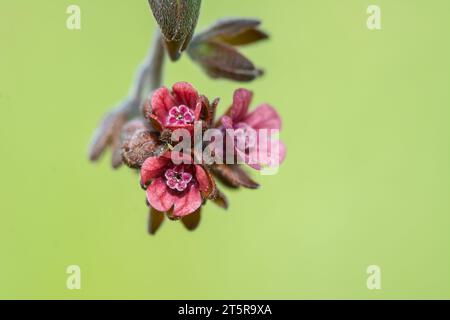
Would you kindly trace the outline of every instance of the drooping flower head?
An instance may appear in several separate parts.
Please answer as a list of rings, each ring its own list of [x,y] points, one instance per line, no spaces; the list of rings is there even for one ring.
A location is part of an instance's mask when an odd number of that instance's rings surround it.
[[[199,95],[191,84],[184,82],[179,82],[174,85],[171,91],[166,88],[157,89],[144,106],[144,119],[130,121],[123,133],[122,157],[125,163],[132,168],[140,169],[141,177],[141,185],[146,191],[147,202],[150,208],[149,232],[153,234],[158,230],[165,216],[175,220],[181,220],[187,229],[193,230],[199,225],[201,209],[208,199],[223,208],[228,208],[227,197],[217,188],[214,177],[219,179],[227,185],[234,188],[243,187],[253,189],[260,187],[238,163],[219,162],[206,165],[193,163],[193,159],[196,155],[196,144],[191,140],[187,149],[177,147],[180,142],[166,139],[166,133],[172,135],[176,129],[187,129],[192,135],[196,121],[202,121],[202,133],[206,134],[208,129],[212,129],[222,134],[222,139],[226,140],[230,131],[233,131],[233,155],[252,167],[259,170],[266,166],[278,165],[283,161],[285,154],[285,145],[277,140],[279,148],[273,149],[273,144],[266,145],[259,143],[266,130],[281,130],[281,119],[273,107],[267,104],[260,105],[254,111],[249,111],[253,93],[244,89],[236,90],[231,107],[214,126],[214,116],[219,99],[215,99],[211,104],[206,97]],[[278,153],[278,163],[271,163],[270,153]],[[256,132],[256,136],[249,135],[250,130]],[[269,131],[266,138],[273,140]],[[247,161],[256,158],[258,162]],[[225,153],[229,151],[223,144]],[[216,135],[212,143],[216,143]],[[201,147],[206,148],[206,143]]]

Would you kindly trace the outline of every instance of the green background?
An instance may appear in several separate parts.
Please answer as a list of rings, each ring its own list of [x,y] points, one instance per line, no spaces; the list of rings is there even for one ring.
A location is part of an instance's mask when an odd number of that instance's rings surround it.
[[[155,238],[146,234],[147,212],[137,175],[124,168],[113,172],[106,157],[100,164],[89,164],[86,154],[91,135],[102,115],[125,96],[134,72],[147,51],[155,26],[146,1],[77,0],[69,1],[0,0],[0,298],[159,298],[164,299],[239,298],[450,298],[450,177],[449,166],[450,46],[448,41],[450,3],[446,0],[345,1],[319,0],[204,0],[199,30],[223,16],[260,16],[273,39],[243,51],[268,72],[265,77],[247,85],[210,80],[185,56],[178,64],[167,64],[165,85],[182,80],[192,82],[203,94],[222,97],[221,110],[229,106],[233,90],[242,85],[255,91],[254,106],[267,101],[276,106],[284,119],[282,137],[288,148],[288,156],[278,175],[265,177],[253,176],[264,185],[259,191],[228,192],[232,207],[226,212],[208,203],[200,228],[191,234],[179,223],[165,223]],[[73,264],[82,267],[82,289],[74,292],[66,289],[66,267]],[[82,29],[74,32],[66,29],[66,8],[70,3],[81,6]],[[382,6],[382,31],[368,31],[366,9],[371,3]],[[371,291],[366,288],[366,267],[377,264],[382,270],[382,291]]]

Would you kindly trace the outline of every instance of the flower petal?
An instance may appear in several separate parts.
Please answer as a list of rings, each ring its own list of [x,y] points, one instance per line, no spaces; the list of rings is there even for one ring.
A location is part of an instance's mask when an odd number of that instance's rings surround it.
[[[181,105],[180,107],[179,105],[178,112],[180,113],[184,116],[186,116],[184,115],[190,111],[188,107],[185,105]]]
[[[166,182],[167,186],[172,189],[175,189],[176,188],[178,183],[177,182],[175,179],[168,179]]]
[[[264,104],[258,107],[244,118],[243,121],[248,125],[256,130],[261,129],[275,129],[280,130],[282,122],[281,118],[276,110],[271,106],[267,104]]]
[[[185,192],[173,195],[174,207],[173,213],[173,217],[183,217],[192,213],[196,211],[201,205],[202,201],[198,185],[194,184],[191,184],[188,190]]]
[[[195,165],[196,177],[197,181],[199,185],[199,189],[202,193],[205,198],[208,198],[210,195],[215,193],[216,186],[215,183],[214,179],[207,169],[204,168],[200,165]]]
[[[182,181],[178,182],[177,182],[176,186],[176,190],[180,191],[181,192],[185,190],[187,186],[187,183]]]
[[[155,115],[161,124],[165,124],[169,110],[176,105],[175,99],[170,92],[165,86],[156,90],[153,94],[151,100],[151,113]]]
[[[273,167],[278,167],[284,162],[286,154],[286,147],[284,143],[280,140],[275,140],[270,142],[266,151],[266,158],[262,158],[261,161],[264,166]],[[276,144],[276,149],[272,151],[272,147]],[[273,155],[274,152],[277,152],[277,154]]]
[[[164,170],[170,160],[166,157],[150,157],[145,160],[145,161],[142,166],[141,171],[141,184],[142,186],[146,186],[151,179],[154,179],[160,177],[163,173]]]
[[[233,104],[230,110],[230,115],[234,122],[240,122],[244,119],[248,112],[248,109],[253,97],[253,93],[251,91],[244,89],[239,89],[235,91],[233,99]]]
[[[175,201],[177,200],[176,196],[171,193],[162,178],[156,178],[147,189],[147,199],[151,206],[157,210],[161,212],[168,212],[173,206]]]
[[[204,104],[200,100],[196,103],[194,111],[194,120],[197,121],[201,119],[202,113],[204,109]]]
[[[173,92],[175,99],[179,106],[180,105],[185,105],[192,109],[193,110],[195,110],[197,102],[197,101],[199,97],[197,90],[190,84],[186,82],[177,82],[173,87]]]
[[[186,182],[184,183],[189,183],[192,179],[192,175],[189,173],[186,172],[181,175],[182,181]]]
[[[228,116],[223,116],[221,119],[221,123],[225,129],[232,129],[233,127],[233,120]]]
[[[184,116],[184,122],[182,123],[191,123],[195,121],[195,119],[193,115],[194,114],[188,113],[187,112]]]
[[[257,170],[261,170],[264,167],[277,167],[281,165],[285,158],[286,154],[286,148],[284,143],[280,140],[270,140],[265,144],[258,144],[258,148],[254,151],[258,154],[249,154],[245,159],[257,159],[257,164],[252,164],[247,161],[246,163],[251,167]],[[278,152],[278,154],[274,156],[273,152]],[[272,150],[274,146],[277,150]]]
[[[169,116],[177,117],[180,111],[178,107],[172,107],[169,111]]]

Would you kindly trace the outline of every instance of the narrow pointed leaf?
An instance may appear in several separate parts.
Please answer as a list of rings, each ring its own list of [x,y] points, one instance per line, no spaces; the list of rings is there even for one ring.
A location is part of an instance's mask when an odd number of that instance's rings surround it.
[[[201,39],[201,41],[215,40],[221,42],[225,42],[231,45],[236,45],[236,46],[249,44],[263,40],[268,39],[268,35],[264,32],[258,29],[261,22],[255,19],[233,18],[232,19],[222,20],[218,22],[207,30],[197,36],[196,39]]]
[[[153,235],[157,232],[164,220],[164,213],[160,212],[153,208],[150,208],[149,218],[148,225],[148,230],[149,234]]]
[[[223,192],[218,189],[217,188],[216,194],[216,198],[213,200],[215,204],[216,204],[220,207],[224,209],[228,209],[229,204],[226,196]]]
[[[190,231],[194,231],[198,226],[200,222],[201,216],[201,206],[198,210],[193,213],[186,216],[181,219],[182,224],[186,227],[186,229]]]
[[[201,0],[148,0],[149,4],[156,20],[160,27],[166,43],[166,47],[172,60],[177,60],[180,56],[181,52],[186,49],[193,35],[197,23],[201,5]]]
[[[214,165],[212,168],[212,173],[228,186],[236,188],[242,186],[251,189],[255,189],[259,188],[259,184],[251,179],[249,175],[238,165],[228,165],[222,164],[224,165]]]
[[[249,29],[245,31],[236,35],[230,36],[225,35],[219,38],[222,40],[222,41],[234,46],[238,46],[251,44],[260,41],[268,39],[269,37],[266,33],[260,30],[254,29]]]
[[[254,64],[230,45],[224,43],[213,41],[194,43],[189,49],[189,54],[193,60],[200,64],[211,78],[226,78],[238,81],[251,81],[263,74],[262,70],[256,68]]]

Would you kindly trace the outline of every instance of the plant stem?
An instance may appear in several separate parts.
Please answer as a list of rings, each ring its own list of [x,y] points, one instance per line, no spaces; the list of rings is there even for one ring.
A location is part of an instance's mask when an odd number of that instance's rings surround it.
[[[150,92],[158,88],[162,85],[162,72],[164,64],[165,52],[163,41],[159,30],[155,32],[154,39],[147,56],[142,64],[136,73],[135,80],[130,90],[129,97],[125,100],[129,102],[123,106],[123,109],[130,117],[139,116],[140,108]]]
[[[112,150],[112,165],[115,169],[122,164],[121,153],[121,143],[120,138],[122,130],[127,121],[136,117],[142,116],[141,109],[147,96],[154,90],[158,88],[162,85],[162,74],[165,56],[165,50],[162,36],[159,30],[154,34],[154,39],[147,56],[137,72],[129,94],[116,108],[106,114],[101,123],[94,134],[91,145],[89,149],[89,158],[93,161],[97,161],[109,146]]]

